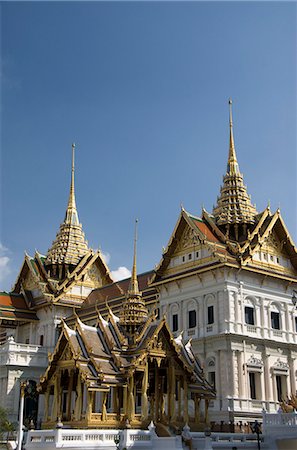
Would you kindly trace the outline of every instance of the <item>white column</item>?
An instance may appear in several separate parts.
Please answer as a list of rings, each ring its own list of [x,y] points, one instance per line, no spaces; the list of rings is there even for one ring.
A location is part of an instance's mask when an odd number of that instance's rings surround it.
[[[289,360],[290,374],[290,378],[291,390],[292,394],[296,395],[296,374],[295,376],[296,370],[295,365],[296,359],[290,355]]]
[[[290,320],[289,305],[287,304],[285,304],[285,321],[286,327],[285,326],[286,333],[286,337],[288,341],[290,339],[290,335],[292,332],[292,321]]]
[[[268,401],[273,401],[272,390],[273,386],[272,385],[272,381],[269,369],[269,354],[264,353],[263,355],[264,369],[265,389],[265,400]]]
[[[261,335],[264,339],[266,335],[267,321],[267,317],[265,313],[264,303],[264,299],[262,298],[260,298],[260,324],[256,324],[261,327]]]
[[[242,352],[240,350],[237,350],[236,352],[237,358],[237,362],[238,380],[238,396],[239,398],[243,398],[243,388],[244,384],[243,373]]]
[[[236,291],[233,295],[234,299],[234,332],[240,331],[238,329],[238,327],[240,327],[239,322],[240,324],[239,301],[239,297],[237,292]]]
[[[268,334],[267,332],[268,337],[271,337],[271,318],[270,309],[268,305],[265,305],[265,311],[267,319],[268,325]]]

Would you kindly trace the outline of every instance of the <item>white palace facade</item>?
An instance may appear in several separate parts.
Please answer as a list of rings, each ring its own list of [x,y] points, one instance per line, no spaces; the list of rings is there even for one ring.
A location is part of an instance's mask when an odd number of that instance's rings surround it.
[[[297,356],[297,251],[279,211],[272,212],[269,207],[259,213],[249,198],[238,164],[233,135],[232,109],[230,101],[230,137],[227,169],[215,207],[211,213],[203,209],[201,216],[191,214],[182,208],[175,227],[155,271],[139,275],[138,279],[148,310],[158,307],[160,318],[165,315],[175,337],[191,343],[193,351],[199,360],[210,383],[215,387],[217,397],[209,402],[209,421],[219,423],[246,423],[261,417],[262,410],[276,412],[282,399],[296,392]],[[51,247],[45,256],[36,252],[34,257],[26,256],[12,292],[0,294],[0,313],[2,336],[0,351],[0,402],[8,409],[13,420],[17,420],[21,380],[30,380],[33,394],[27,397],[25,415],[30,418],[42,420],[42,407],[37,415],[37,395],[35,389],[48,364],[48,352],[52,352],[58,337],[62,318],[73,324],[74,309],[83,322],[93,326],[99,310],[104,318],[109,307],[116,313],[121,309],[130,281],[114,282],[101,254],[89,248],[78,219],[74,190],[74,160],[73,156],[70,196],[64,220]]]

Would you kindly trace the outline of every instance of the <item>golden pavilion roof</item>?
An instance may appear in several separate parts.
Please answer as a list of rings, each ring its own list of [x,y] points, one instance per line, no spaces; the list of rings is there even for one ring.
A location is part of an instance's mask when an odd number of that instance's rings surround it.
[[[235,149],[233,132],[232,109],[232,101],[230,98],[229,103],[229,125],[230,129],[229,146],[229,154],[228,158],[227,171],[223,179],[223,186],[221,187],[220,194],[217,200],[217,204],[213,210],[213,216],[215,217],[217,225],[253,224],[255,221],[255,217],[257,214],[256,207],[252,205],[251,200],[243,181],[243,176],[240,172]]]
[[[86,241],[82,226],[79,221],[75,198],[74,179],[74,154],[75,146],[73,143],[72,148],[72,165],[71,178],[70,193],[68,203],[64,220],[60,227],[55,239],[47,253],[45,263],[45,265],[59,264],[73,265],[77,265],[83,256],[87,254],[89,250],[87,241]]]

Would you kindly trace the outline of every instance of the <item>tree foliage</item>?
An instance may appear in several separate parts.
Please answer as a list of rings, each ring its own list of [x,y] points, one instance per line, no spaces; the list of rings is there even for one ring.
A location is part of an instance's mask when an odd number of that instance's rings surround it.
[[[7,412],[4,408],[0,407],[0,439],[3,439],[3,434],[6,433],[7,433],[7,438],[9,437],[10,433],[12,433],[16,428],[15,424],[9,421],[7,416]]]

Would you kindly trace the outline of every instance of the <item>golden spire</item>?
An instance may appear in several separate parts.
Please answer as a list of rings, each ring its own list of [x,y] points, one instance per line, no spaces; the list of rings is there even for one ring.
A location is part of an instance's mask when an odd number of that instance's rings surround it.
[[[234,142],[233,130],[232,109],[232,100],[230,97],[229,102],[229,127],[230,131],[229,144],[229,155],[228,159],[227,172],[234,175],[234,174],[239,173],[239,168],[237,160]]]
[[[134,245],[133,264],[132,271],[129,289],[128,292],[129,295],[138,295],[140,294],[139,289],[137,277],[136,260],[137,239],[137,231],[138,219],[135,219],[134,241]]]
[[[123,304],[120,317],[120,324],[125,327],[128,332],[132,335],[136,330],[137,327],[142,324],[146,321],[148,316],[148,312],[143,299],[142,294],[139,290],[138,282],[137,278],[136,259],[137,235],[137,229],[138,219],[135,220],[134,243],[133,264],[131,278],[129,287],[126,298]]]
[[[241,232],[237,229],[239,224],[245,225],[254,223],[255,217],[257,213],[255,206],[251,204],[250,196],[248,195],[246,187],[243,182],[243,177],[240,172],[235,149],[233,131],[232,106],[232,100],[229,98],[229,151],[227,168],[227,172],[223,179],[223,185],[221,188],[220,195],[217,200],[217,205],[214,207],[213,212],[217,224],[229,227],[227,231],[229,233],[230,229],[229,225],[236,225],[234,236],[237,241]],[[246,234],[246,227],[245,227],[241,234]]]
[[[75,162],[75,145],[73,142],[72,147],[72,153],[71,176],[70,191],[69,198],[64,221],[61,225],[52,246],[48,251],[46,256],[45,265],[61,264],[76,265],[80,260],[88,251],[88,245],[82,230],[82,225],[79,223],[78,214],[76,207],[74,182]]]
[[[78,215],[76,207],[75,194],[74,182],[75,162],[75,145],[73,142],[72,147],[72,159],[71,178],[70,191],[67,209],[66,210],[65,219],[65,223],[73,224],[78,225],[79,223]]]

